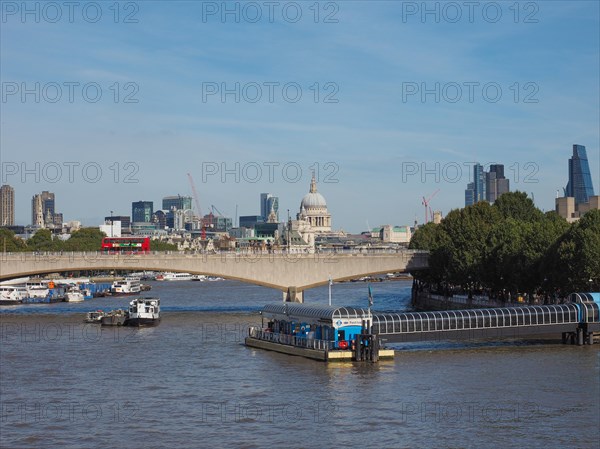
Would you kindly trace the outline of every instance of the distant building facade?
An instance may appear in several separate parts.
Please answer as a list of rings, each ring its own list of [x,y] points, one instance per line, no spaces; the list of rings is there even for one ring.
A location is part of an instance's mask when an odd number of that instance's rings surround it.
[[[260,193],[260,201],[261,215],[263,222],[267,222],[269,215],[272,209],[274,211],[278,222],[279,220],[279,197],[275,196],[270,193]]]
[[[562,197],[556,198],[555,205],[557,214],[564,218],[569,222],[573,222],[576,221],[587,212],[591,210],[596,210],[600,209],[600,196],[590,196],[588,202],[577,204],[574,197]]]
[[[252,215],[250,216],[240,216],[239,219],[239,227],[242,228],[249,228],[254,229],[255,225],[258,223],[262,223],[266,221],[262,216],[263,215]]]
[[[122,216],[118,215],[116,216],[108,216],[104,218],[106,224],[110,224],[111,222],[115,222],[119,221],[120,223],[121,229],[121,233],[124,234],[129,234],[131,231],[131,218],[128,216]]]
[[[396,243],[409,244],[412,234],[409,226],[397,226],[385,225],[381,227],[380,236],[381,241],[387,243]]]
[[[9,185],[2,185],[0,188],[0,226],[5,227],[10,226],[14,226],[15,207],[15,203],[14,188]]]
[[[192,197],[188,196],[182,196],[179,195],[175,196],[167,196],[162,199],[162,210],[168,211],[174,208],[178,210],[187,210],[192,209]]]
[[[132,202],[132,215],[131,215],[133,223],[152,223],[153,207],[153,201],[139,201],[137,202]]]
[[[469,206],[481,201],[486,201],[493,204],[499,196],[510,191],[509,180],[504,177],[504,165],[500,164],[494,164],[490,165],[490,171],[486,172],[481,164],[476,163],[473,169],[473,182],[468,183],[465,193],[465,206]]]
[[[35,194],[32,199],[32,216],[31,225],[36,228],[44,228],[44,218],[42,198],[40,194]]]

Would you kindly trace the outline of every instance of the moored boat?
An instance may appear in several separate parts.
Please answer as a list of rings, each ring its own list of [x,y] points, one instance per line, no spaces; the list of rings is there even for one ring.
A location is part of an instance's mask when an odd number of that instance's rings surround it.
[[[126,325],[128,319],[128,315],[127,311],[121,309],[117,309],[104,314],[100,320],[102,326],[121,326]]]
[[[84,296],[81,290],[76,286],[71,286],[67,291],[65,295],[65,302],[83,302],[84,300]]]
[[[84,322],[88,323],[101,324],[101,320],[106,314],[105,312],[101,310],[96,310],[98,311],[92,311],[87,313],[86,317],[84,320]]]
[[[146,326],[154,326],[160,323],[160,298],[136,298],[131,301],[128,314],[128,318],[126,322],[126,326],[133,326],[137,327]]]
[[[58,286],[52,281],[36,280],[38,281],[31,281],[26,283],[27,297],[23,299],[22,303],[54,303],[63,301],[65,297],[65,290],[63,286]]]
[[[186,273],[165,272],[157,276],[156,279],[158,281],[187,281],[194,280],[194,275],[187,273]]]
[[[114,296],[118,296],[135,295],[141,293],[141,285],[139,279],[126,279],[114,282],[111,288],[111,294]]]
[[[20,304],[27,296],[27,291],[26,287],[22,286],[12,285],[2,285],[0,288],[0,305],[11,305]]]

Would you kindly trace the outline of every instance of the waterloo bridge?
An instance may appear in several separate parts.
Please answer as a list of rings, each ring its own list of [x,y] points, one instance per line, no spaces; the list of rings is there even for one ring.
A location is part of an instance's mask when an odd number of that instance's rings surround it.
[[[387,273],[410,272],[428,268],[428,252],[405,250],[395,250],[390,252],[372,251],[348,252],[332,252],[308,254],[269,253],[265,254],[247,253],[235,253],[197,254],[178,252],[152,252],[148,254],[108,254],[96,252],[34,253],[29,252],[17,253],[0,253],[0,281],[33,275],[79,271],[152,271],[183,272],[200,275],[217,276],[281,290],[285,301],[303,302],[303,290],[327,284],[329,280],[340,281]]]

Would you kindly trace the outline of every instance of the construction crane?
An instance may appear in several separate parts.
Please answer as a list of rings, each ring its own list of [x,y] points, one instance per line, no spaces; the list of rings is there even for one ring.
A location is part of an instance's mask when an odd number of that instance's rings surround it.
[[[206,227],[203,218],[200,206],[199,198],[197,192],[193,179],[190,173],[187,173],[188,178],[192,189],[193,196],[199,219],[201,231],[201,239],[205,241],[206,235]]]
[[[219,216],[225,217],[223,216],[225,216],[220,210],[215,207],[217,206],[211,205],[211,208],[213,212],[213,216],[215,211],[219,214]]]
[[[440,190],[441,189],[437,189],[434,193],[430,195],[428,199],[426,199],[423,195],[422,200],[422,205],[424,205],[425,209],[425,219],[424,224],[428,224],[428,216],[430,215],[432,220],[433,220],[433,213],[430,206],[430,202]],[[428,214],[429,211],[429,215]]]

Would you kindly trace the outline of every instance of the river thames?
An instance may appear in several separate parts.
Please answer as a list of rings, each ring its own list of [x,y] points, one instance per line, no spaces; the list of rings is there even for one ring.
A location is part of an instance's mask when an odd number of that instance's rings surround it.
[[[417,343],[396,345],[396,359],[375,364],[359,363],[328,364],[293,356],[247,348],[242,344],[249,325],[261,322],[258,312],[267,302],[281,301],[281,292],[231,281],[152,283],[151,295],[161,297],[162,323],[156,328],[106,328],[82,323],[86,311],[127,307],[128,298],[100,298],[80,303],[11,306],[0,308],[0,408],[0,448],[197,448],[212,447],[259,448],[267,447],[472,448],[549,448],[562,447],[597,448],[600,440],[600,391],[599,346],[561,346],[559,339],[504,342]],[[409,309],[410,281],[372,283],[376,310],[403,311]],[[347,283],[333,286],[333,304],[363,306],[367,305],[367,284]],[[327,287],[306,291],[305,303],[327,303]]]

